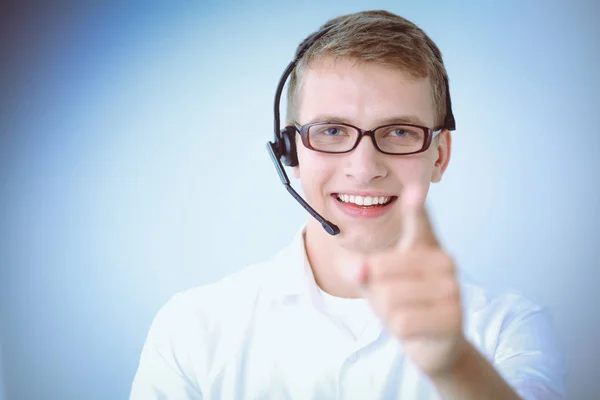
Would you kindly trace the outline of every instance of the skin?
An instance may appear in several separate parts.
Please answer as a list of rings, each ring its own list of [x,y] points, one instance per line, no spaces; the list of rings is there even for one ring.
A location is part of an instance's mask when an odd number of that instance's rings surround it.
[[[459,286],[453,261],[439,243],[431,226],[424,204],[431,183],[440,182],[449,162],[451,151],[451,135],[445,129],[424,153],[406,156],[391,156],[378,152],[369,138],[364,138],[353,152],[342,154],[326,154],[307,149],[297,136],[299,166],[293,169],[294,176],[300,180],[306,199],[317,211],[340,227],[340,235],[330,237],[312,217],[308,219],[306,231],[306,250],[317,284],[331,295],[350,298],[364,297],[394,336],[402,341],[406,355],[430,378],[444,399],[519,398],[492,366],[465,338],[462,331],[462,315]],[[296,123],[302,124],[333,119],[367,129],[388,123],[390,119],[408,120],[434,129],[436,118],[429,78],[414,79],[397,69],[344,59],[323,59],[313,65],[305,72],[300,89]],[[338,208],[333,193],[360,193],[372,191],[398,197],[386,213],[378,218],[362,218],[347,215]]]

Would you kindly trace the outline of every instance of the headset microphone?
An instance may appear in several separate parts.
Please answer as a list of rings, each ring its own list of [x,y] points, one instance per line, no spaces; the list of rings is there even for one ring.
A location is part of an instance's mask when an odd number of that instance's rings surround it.
[[[321,223],[326,232],[332,235],[337,235],[340,231],[338,226],[325,219],[308,204],[292,187],[279,158],[276,155],[275,145],[271,142],[267,142],[267,149],[276,168],[282,182],[288,191],[300,205],[302,205],[307,212]]]

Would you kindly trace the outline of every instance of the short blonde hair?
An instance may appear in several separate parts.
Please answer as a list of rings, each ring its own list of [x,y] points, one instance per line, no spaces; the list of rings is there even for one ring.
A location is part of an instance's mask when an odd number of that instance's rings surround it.
[[[365,11],[341,16],[327,21],[320,29],[334,25],[329,31],[315,42],[298,62],[290,77],[287,95],[287,115],[288,121],[298,120],[299,90],[303,74],[309,66],[317,60],[330,57],[351,59],[360,62],[371,63],[398,68],[413,78],[430,78],[432,93],[435,107],[436,127],[442,126],[446,117],[447,75],[442,59],[442,55],[437,46],[421,28],[404,18],[386,11]]]

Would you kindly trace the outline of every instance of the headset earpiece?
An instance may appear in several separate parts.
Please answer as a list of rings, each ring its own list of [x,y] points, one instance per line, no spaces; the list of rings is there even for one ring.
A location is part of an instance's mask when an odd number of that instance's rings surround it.
[[[281,160],[283,164],[287,166],[294,167],[298,165],[298,161],[296,147],[296,129],[292,126],[287,126],[280,131],[281,147]]]

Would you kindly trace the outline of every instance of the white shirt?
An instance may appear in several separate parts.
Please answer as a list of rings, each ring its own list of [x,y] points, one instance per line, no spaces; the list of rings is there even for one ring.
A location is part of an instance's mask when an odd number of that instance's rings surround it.
[[[250,266],[217,282],[176,294],[157,314],[150,329],[131,390],[130,400],[175,399],[406,399],[440,399],[435,388],[410,360],[403,355],[401,343],[389,333],[363,300],[338,299],[321,291],[316,284],[306,257],[302,230],[290,245],[267,262]],[[565,370],[548,313],[516,293],[492,297],[475,285],[461,282],[465,335],[519,393],[524,399],[566,399]]]

